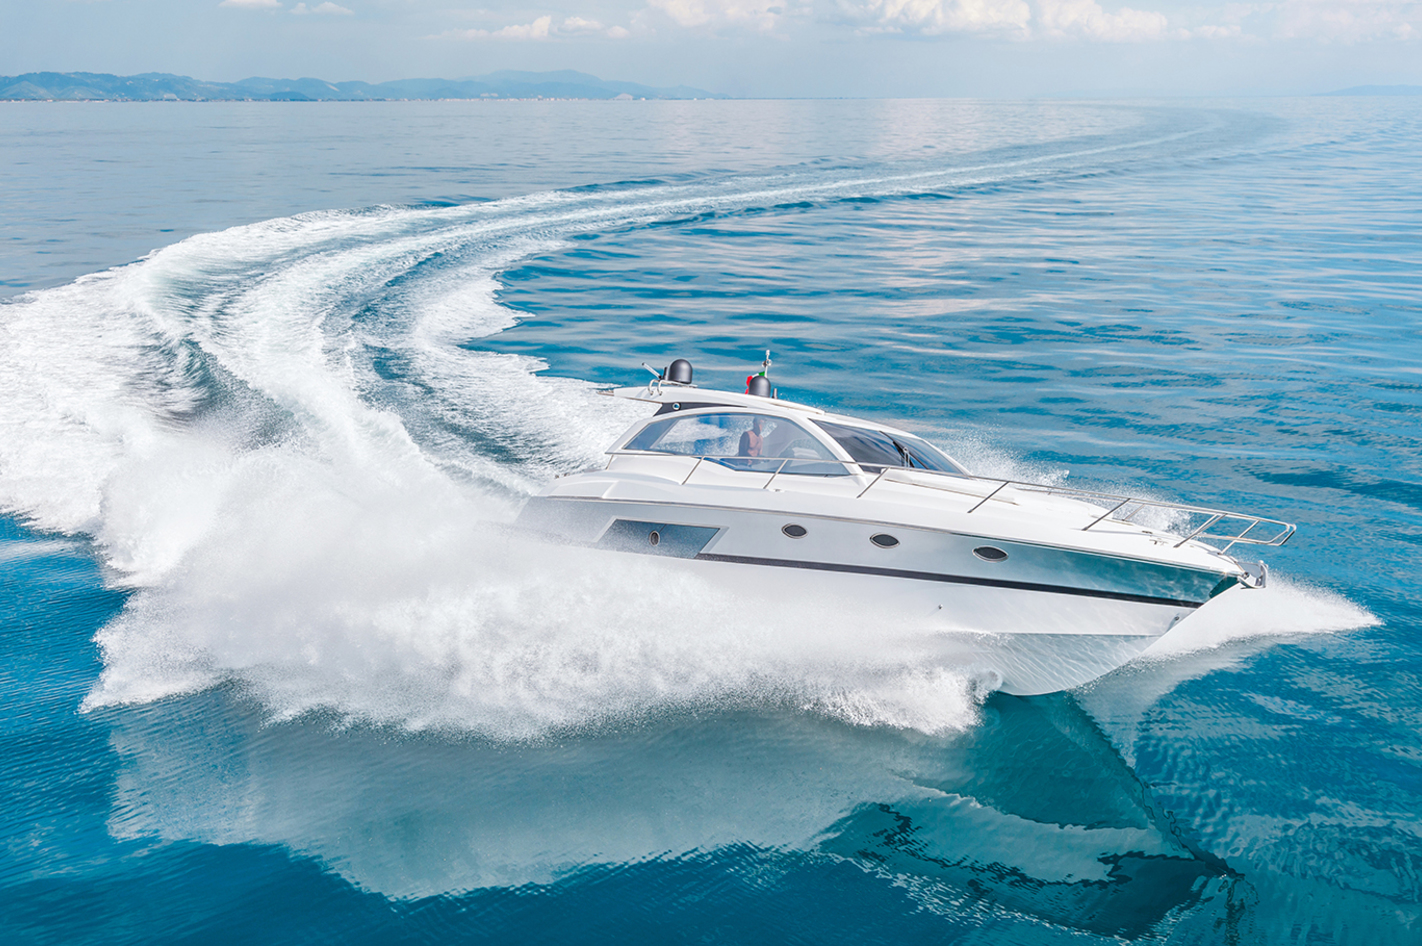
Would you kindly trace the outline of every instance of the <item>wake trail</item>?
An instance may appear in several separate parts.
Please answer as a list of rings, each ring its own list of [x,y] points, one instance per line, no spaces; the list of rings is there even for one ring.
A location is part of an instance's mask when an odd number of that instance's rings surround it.
[[[973,724],[983,692],[980,683],[950,668],[922,667],[920,641],[862,618],[807,608],[789,586],[774,600],[756,600],[659,561],[525,545],[499,527],[518,501],[554,474],[596,463],[607,443],[641,412],[635,405],[598,397],[588,382],[538,377],[539,359],[466,350],[467,341],[506,330],[518,316],[497,302],[498,273],[579,233],[636,226],[691,214],[742,212],[770,204],[1010,181],[1056,163],[1066,175],[1100,169],[1093,157],[1145,153],[1208,129],[956,167],[877,174],[840,170],[546,193],[460,207],[311,213],[195,236],[141,260],[0,305],[0,507],[47,531],[91,535],[113,585],[133,589],[124,612],[97,635],[105,667],[85,705],[92,708],[155,700],[231,682],[251,693],[277,718],[318,710],[410,728],[451,728],[508,740],[692,705],[775,704],[855,722],[945,732]]]

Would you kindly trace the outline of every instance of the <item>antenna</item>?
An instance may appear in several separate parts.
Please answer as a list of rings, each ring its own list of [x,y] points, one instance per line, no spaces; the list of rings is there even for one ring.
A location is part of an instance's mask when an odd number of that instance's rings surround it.
[[[772,365],[771,352],[767,349],[765,356],[765,358],[762,364],[762,369],[761,374],[765,376]]]

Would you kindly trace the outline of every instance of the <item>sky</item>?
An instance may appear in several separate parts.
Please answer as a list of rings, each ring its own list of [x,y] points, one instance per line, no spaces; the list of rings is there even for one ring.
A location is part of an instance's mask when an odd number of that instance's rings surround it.
[[[502,69],[577,69],[605,78],[663,86],[683,84],[743,96],[831,97],[1237,95],[1310,94],[1363,84],[1422,84],[1422,0],[1285,0],[1257,3],[1214,0],[734,0],[606,0],[542,3],[537,0],[485,0],[480,5],[439,0],[0,0],[0,75],[33,71],[168,72],[223,82],[254,76],[373,81],[421,77],[463,78]]]

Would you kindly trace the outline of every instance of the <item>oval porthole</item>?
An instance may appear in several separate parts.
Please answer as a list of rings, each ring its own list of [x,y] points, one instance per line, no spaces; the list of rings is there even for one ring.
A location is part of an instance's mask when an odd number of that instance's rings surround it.
[[[658,531],[652,531],[649,536],[649,541],[650,545],[655,546],[659,545],[661,537]]]
[[[898,539],[891,535],[881,533],[871,536],[871,540],[877,547],[888,549],[896,547],[899,543]]]
[[[980,559],[989,562],[996,563],[1004,561],[1008,558],[1008,553],[1001,549],[990,546],[982,546],[974,549],[973,554]]]
[[[801,538],[807,535],[808,530],[801,525],[792,523],[783,526],[781,531],[787,536],[791,538]]]

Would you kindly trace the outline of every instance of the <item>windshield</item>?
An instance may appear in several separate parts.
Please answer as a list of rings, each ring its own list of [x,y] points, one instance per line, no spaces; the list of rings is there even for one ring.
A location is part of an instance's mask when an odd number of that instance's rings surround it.
[[[817,420],[818,425],[839,443],[857,464],[868,467],[907,467],[942,472],[964,474],[965,470],[940,450],[920,438],[899,433],[891,434],[880,430],[852,427]]]
[[[831,452],[811,431],[785,418],[747,413],[714,413],[668,417],[648,424],[628,441],[623,449],[712,458],[736,458],[746,461],[732,466],[748,469],[814,473],[818,475],[844,474]],[[832,461],[833,469],[817,465],[764,463],[771,460]]]

